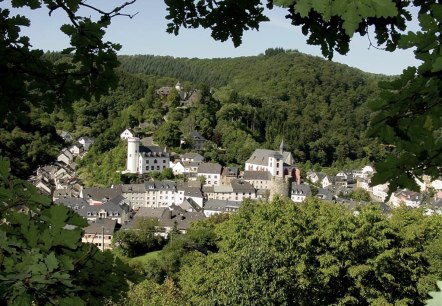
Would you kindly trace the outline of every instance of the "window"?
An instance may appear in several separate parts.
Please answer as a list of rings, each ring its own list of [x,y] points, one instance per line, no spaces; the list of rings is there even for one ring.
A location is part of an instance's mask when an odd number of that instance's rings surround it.
[[[147,169],[145,170],[149,170],[149,166],[144,167]]]
[[[158,163],[157,162],[156,158],[154,161],[154,164]]]
[[[279,171],[276,171],[276,175],[279,175]]]
[[[166,160],[163,160],[163,164],[167,163],[166,162]]]
[[[278,164],[277,162],[276,167],[279,167],[279,163]]]
[[[151,166],[151,170],[154,170],[154,166]],[[152,188],[153,188],[153,187],[152,186]]]
[[[149,164],[149,160],[146,160],[146,164]]]
[[[157,166],[157,170],[160,170],[160,166]]]

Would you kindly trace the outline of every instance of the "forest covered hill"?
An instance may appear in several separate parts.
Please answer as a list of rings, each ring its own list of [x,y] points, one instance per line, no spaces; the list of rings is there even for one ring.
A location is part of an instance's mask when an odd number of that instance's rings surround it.
[[[223,164],[242,165],[255,148],[277,148],[284,138],[285,148],[293,153],[297,161],[321,166],[342,165],[355,160],[374,160],[380,156],[382,149],[374,140],[363,136],[371,116],[366,104],[378,98],[377,82],[385,77],[362,72],[356,69],[290,50],[268,49],[265,53],[257,56],[219,59],[188,59],[145,55],[118,57],[122,64],[118,70],[118,86],[99,100],[77,100],[73,104],[56,108],[50,115],[41,109],[32,109],[33,115],[43,125],[70,132],[75,136],[90,136],[96,138],[96,143],[88,156],[80,164],[78,171],[95,177],[84,178],[86,183],[104,185],[114,183],[119,178],[114,173],[124,166],[124,150],[118,136],[127,127],[136,127],[141,123],[149,127],[141,132],[153,134],[159,143],[169,148],[178,150],[180,138],[186,137],[192,129],[197,129],[209,142],[204,156],[209,160],[214,160]],[[166,97],[157,94],[157,90],[164,86],[174,87],[178,81],[183,85],[184,91],[197,90],[197,98],[188,108],[179,107],[179,96],[174,89]],[[17,149],[13,143],[21,143],[19,138],[31,139],[22,133],[3,130],[1,140],[4,151]],[[56,53],[46,53],[46,57],[53,61],[62,61],[63,57]],[[30,160],[39,161],[28,154],[16,155],[17,160],[23,156]],[[53,155],[57,151],[45,150]]]

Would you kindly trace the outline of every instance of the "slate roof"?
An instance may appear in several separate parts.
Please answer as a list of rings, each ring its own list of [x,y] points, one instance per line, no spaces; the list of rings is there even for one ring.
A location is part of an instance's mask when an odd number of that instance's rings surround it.
[[[186,211],[193,210],[197,212],[201,211],[203,209],[191,198],[185,198],[183,202],[179,205],[179,207]]]
[[[213,199],[209,199],[206,203],[204,207],[204,210],[216,211],[225,212],[229,212],[238,210],[241,205],[240,201],[219,200]]]
[[[90,206],[89,205],[85,199],[81,198],[69,197],[65,197],[67,198],[60,198],[55,201],[56,204],[60,204],[65,206],[73,210],[77,210],[81,209],[86,206]]]
[[[140,146],[139,148],[139,152],[142,156],[149,157],[169,157],[169,153],[164,151],[161,147],[157,146]]]
[[[224,167],[223,172],[222,170],[222,174],[223,176],[232,177],[237,177],[239,172],[239,169],[236,167]]]
[[[189,152],[184,154],[181,156],[181,159],[193,159],[197,158],[203,160],[204,160],[204,157],[201,155],[197,153],[193,152]]]
[[[145,184],[124,184],[120,186],[123,193],[141,193],[145,192]]]
[[[147,191],[150,190],[176,190],[177,185],[176,182],[172,181],[149,181],[144,183],[146,192]]]
[[[111,199],[119,195],[122,193],[121,186],[119,186],[115,188],[85,188],[82,190],[82,194],[83,198],[87,200],[90,199],[98,201],[100,201],[104,199]]]
[[[104,234],[107,235],[113,235],[116,229],[117,225],[116,220],[106,219],[100,219],[95,222],[84,228],[85,235],[86,234],[101,234],[103,231],[104,228]]]
[[[322,199],[325,200],[333,200],[334,195],[333,194],[331,191],[325,188],[318,188],[318,190],[317,197]]]
[[[199,187],[192,187],[180,185],[179,184],[177,188],[179,192],[180,191],[184,191],[184,195],[187,197],[203,197],[201,190]]]
[[[165,208],[142,207],[140,207],[134,216],[134,218],[150,218],[159,219],[161,216]]]
[[[255,188],[248,182],[242,180],[234,179],[231,181],[232,191],[235,193],[253,193],[255,192]]]
[[[311,189],[309,185],[303,184],[299,184],[299,185],[294,182],[293,181],[291,188],[291,194],[294,195],[303,195],[307,196],[311,195]]]
[[[271,180],[272,178],[271,173],[268,171],[244,171],[243,178],[245,180]]]
[[[218,193],[232,193],[233,191],[232,185],[219,185],[217,186],[213,186],[213,192]],[[210,192],[209,190],[208,192]]]
[[[103,210],[110,214],[109,217],[121,217],[123,212],[123,208],[113,202],[109,201],[110,202],[106,202],[101,205],[90,205],[84,206],[76,212],[81,216],[85,218],[90,217],[95,217],[99,218],[98,213],[102,210]]]
[[[142,146],[147,147],[153,146],[153,137],[145,137],[140,139],[140,143]]]
[[[181,209],[174,209],[173,207],[169,207],[173,209],[165,208],[160,219],[160,225],[163,227],[167,227],[172,228],[176,225],[179,230],[187,230],[190,226],[191,223],[205,218],[205,215],[201,212],[188,212]]]
[[[216,163],[201,163],[198,168],[198,173],[202,173],[217,174],[221,174],[222,167],[220,164]]]
[[[277,151],[264,149],[256,149],[251,156],[246,162],[247,163],[260,165],[264,166],[268,166],[268,161],[269,157],[273,157],[282,159],[283,155]]]

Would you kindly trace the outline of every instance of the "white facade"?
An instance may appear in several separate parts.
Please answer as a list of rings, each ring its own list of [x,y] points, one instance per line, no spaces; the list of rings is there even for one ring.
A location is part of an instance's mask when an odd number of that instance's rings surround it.
[[[198,177],[202,177],[201,176],[205,178],[205,182],[204,186],[219,186],[220,184],[221,174],[207,173],[197,173]]]
[[[383,202],[384,202],[387,200],[388,194],[388,183],[384,183],[386,184],[382,184],[374,186],[373,186],[372,190],[373,198],[378,201]]]
[[[142,174],[151,172],[156,171],[161,171],[169,167],[170,161],[169,153],[165,152],[160,148],[155,146],[147,147],[140,146],[140,139],[136,137],[131,137],[127,139],[128,143],[126,173],[135,173]]]
[[[130,137],[128,138],[127,139],[128,143],[127,160],[127,164],[126,168],[127,172],[132,173],[139,173],[138,169],[139,151],[140,139],[136,137]]]
[[[120,137],[123,141],[124,140],[131,138],[135,136],[134,132],[129,129],[125,129],[120,135]]]
[[[250,158],[246,161],[245,166],[245,171],[269,171],[272,176],[283,177],[284,173],[284,168],[283,155],[276,151],[260,149],[256,149]]]

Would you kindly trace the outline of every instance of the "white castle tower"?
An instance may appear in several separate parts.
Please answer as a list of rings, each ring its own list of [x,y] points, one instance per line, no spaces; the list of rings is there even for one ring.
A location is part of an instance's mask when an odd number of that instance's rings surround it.
[[[127,162],[127,167],[126,171],[129,173],[138,173],[138,159],[139,151],[140,139],[136,137],[130,137],[126,140],[128,141]]]

